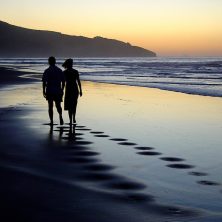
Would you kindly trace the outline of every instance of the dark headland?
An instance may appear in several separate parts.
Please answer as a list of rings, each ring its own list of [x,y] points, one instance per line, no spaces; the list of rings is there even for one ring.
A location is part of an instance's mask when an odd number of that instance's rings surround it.
[[[146,49],[126,43],[117,40],[100,37],[89,38],[81,36],[75,36],[67,35],[57,32],[36,30],[24,28],[12,25],[5,22],[0,21],[0,57],[4,58],[7,57],[47,57],[50,55],[54,55],[58,57],[126,57],[155,57],[156,53]]]

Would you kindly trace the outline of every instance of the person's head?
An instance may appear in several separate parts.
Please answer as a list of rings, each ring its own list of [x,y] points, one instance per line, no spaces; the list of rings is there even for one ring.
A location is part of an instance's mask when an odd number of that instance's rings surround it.
[[[62,66],[67,69],[68,68],[72,68],[73,64],[73,59],[69,59],[65,60],[65,61]]]
[[[48,58],[48,64],[51,65],[55,65],[56,64],[56,60],[55,57],[52,56]]]

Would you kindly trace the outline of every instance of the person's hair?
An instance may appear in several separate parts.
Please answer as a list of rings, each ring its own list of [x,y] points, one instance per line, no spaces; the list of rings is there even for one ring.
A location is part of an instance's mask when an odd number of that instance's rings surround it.
[[[65,60],[65,61],[62,66],[65,68],[72,68],[73,64],[73,59],[69,59]]]
[[[55,65],[56,64],[56,60],[55,57],[51,56],[48,58],[48,61],[49,65]]]

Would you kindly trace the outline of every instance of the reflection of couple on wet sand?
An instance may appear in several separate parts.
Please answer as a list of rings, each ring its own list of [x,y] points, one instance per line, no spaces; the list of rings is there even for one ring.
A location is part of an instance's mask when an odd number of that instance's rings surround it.
[[[56,60],[53,56],[48,58],[49,67],[44,71],[42,79],[43,83],[43,95],[48,102],[48,110],[50,121],[50,125],[53,126],[53,106],[55,102],[55,104],[58,114],[59,112],[60,125],[63,125],[64,123],[62,115],[62,109],[61,104],[63,97],[65,87],[64,106],[64,110],[68,111],[70,121],[70,125],[77,123],[75,118],[78,96],[82,96],[82,91],[81,84],[78,71],[73,68],[73,59],[68,59],[61,65],[65,68],[64,72],[56,66]]]

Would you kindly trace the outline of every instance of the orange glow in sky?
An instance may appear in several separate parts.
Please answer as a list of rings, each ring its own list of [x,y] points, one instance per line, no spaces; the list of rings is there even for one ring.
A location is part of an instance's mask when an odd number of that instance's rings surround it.
[[[161,56],[222,56],[222,0],[136,0],[46,0],[0,0],[0,20],[16,25],[29,28],[54,31],[61,32],[65,34],[86,36],[91,37],[99,36],[116,39],[149,49],[154,51]]]

